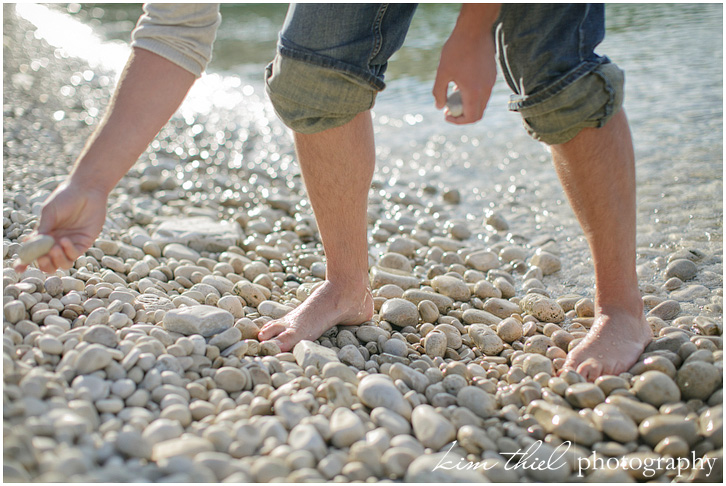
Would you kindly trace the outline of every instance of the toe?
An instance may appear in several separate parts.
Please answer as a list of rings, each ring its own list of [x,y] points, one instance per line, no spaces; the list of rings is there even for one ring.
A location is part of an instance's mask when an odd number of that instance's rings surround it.
[[[273,339],[268,341],[268,342],[275,343],[278,347],[279,348],[281,353],[287,352],[291,350],[286,348],[285,348],[282,342],[278,339]]]
[[[564,368],[565,360],[562,358],[557,358],[553,360],[553,364],[556,371],[558,372]]]
[[[269,340],[277,336],[286,331],[287,328],[283,321],[271,321],[263,326],[258,335],[258,339],[261,341]]]
[[[607,364],[603,367],[602,371],[602,375],[612,375],[617,376],[621,373],[628,371],[631,367],[625,365],[628,364],[621,361],[615,361],[615,362]]]
[[[609,375],[613,375],[617,376],[620,372],[619,370],[620,366],[621,366],[619,362],[606,362],[602,364],[600,372],[600,376]]]
[[[575,371],[580,363],[577,359],[577,353],[573,351],[572,353],[568,354],[566,358],[562,367],[562,371],[571,370]]]
[[[577,371],[580,374],[588,381],[592,382],[593,381],[602,374],[602,366],[599,361],[591,358],[584,361],[578,366]]]
[[[279,347],[282,352],[287,352],[291,350],[301,339],[296,333],[291,330],[287,330],[281,333],[273,340]]]

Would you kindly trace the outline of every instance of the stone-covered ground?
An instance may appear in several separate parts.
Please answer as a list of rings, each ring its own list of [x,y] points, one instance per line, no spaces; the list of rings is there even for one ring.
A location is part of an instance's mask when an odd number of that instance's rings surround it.
[[[369,481],[667,481],[722,480],[722,254],[693,246],[657,254],[647,264],[651,277],[641,288],[655,339],[631,371],[587,383],[574,371],[556,376],[568,351],[584,336],[593,319],[593,302],[585,295],[551,295],[561,267],[561,243],[550,237],[522,239],[497,207],[476,221],[456,219],[459,192],[419,181],[398,188],[375,183],[369,212],[371,241],[384,250],[370,259],[376,310],[373,320],[360,326],[333,328],[315,342],[303,342],[289,354],[256,340],[258,328],[302,302],[326,273],[322,249],[299,175],[291,168],[292,147],[279,130],[251,122],[242,126],[213,115],[174,119],[110,197],[107,223],[101,236],[71,270],[48,275],[32,268],[19,275],[11,269],[22,237],[32,231],[44,198],[59,184],[103,111],[113,80],[35,39],[32,28],[4,6],[3,352],[4,477],[6,481],[75,482],[162,481],[166,482]],[[436,464],[455,464],[480,463],[475,470],[436,469]],[[706,459],[713,468],[692,467],[694,458]],[[253,163],[231,163],[233,150]],[[548,469],[532,467],[537,459],[553,461]]]

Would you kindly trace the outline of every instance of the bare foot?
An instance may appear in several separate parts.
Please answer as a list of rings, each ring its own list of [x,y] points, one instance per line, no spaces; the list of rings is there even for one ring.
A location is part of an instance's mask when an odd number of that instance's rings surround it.
[[[301,340],[315,340],[332,327],[336,325],[357,325],[370,319],[373,314],[373,299],[370,291],[367,287],[362,291],[351,291],[327,281],[321,285],[299,306],[282,318],[267,323],[260,331],[258,337],[260,341],[274,340],[283,352],[289,351]]]
[[[603,375],[617,375],[628,370],[637,360],[653,337],[652,331],[641,311],[636,313],[617,308],[607,308],[599,311],[592,327],[585,337],[568,355],[562,370],[575,370],[587,380],[592,381]]]

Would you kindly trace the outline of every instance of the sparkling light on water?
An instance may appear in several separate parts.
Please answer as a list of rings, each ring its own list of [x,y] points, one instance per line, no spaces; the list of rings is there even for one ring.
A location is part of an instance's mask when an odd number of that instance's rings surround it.
[[[16,4],[17,14],[36,26],[35,36],[48,42],[51,46],[61,49],[66,55],[84,60],[93,68],[111,72],[117,75],[122,71],[131,52],[129,45],[124,42],[106,42],[96,35],[91,27],[80,22],[68,15],[42,5],[40,4]],[[264,125],[272,114],[264,99],[256,95],[254,87],[243,83],[238,76],[228,76],[204,73],[193,86],[180,109],[181,116],[192,121],[196,114],[208,114],[216,110],[236,110],[244,103],[244,115]],[[78,85],[93,78],[94,72],[89,69],[73,78],[70,83]],[[66,93],[70,96],[75,93]]]
[[[39,4],[21,3],[16,5],[16,11],[21,17],[34,24],[37,29],[34,35],[47,41],[50,45],[60,48],[70,56],[81,58],[87,61],[91,67],[120,72],[123,67],[130,52],[128,44],[120,42],[114,42],[102,43],[100,37],[94,33],[92,28],[75,20],[67,15]]]

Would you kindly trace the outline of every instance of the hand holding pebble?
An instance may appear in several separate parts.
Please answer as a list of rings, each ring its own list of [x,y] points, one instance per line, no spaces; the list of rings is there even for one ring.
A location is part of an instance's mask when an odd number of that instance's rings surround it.
[[[460,90],[453,91],[447,98],[446,106],[449,115],[453,117],[458,117],[463,115],[463,104]]]
[[[48,253],[55,244],[55,240],[52,236],[46,235],[36,235],[36,236],[22,243],[20,250],[18,251],[19,263],[23,265],[28,265],[40,257]]]

